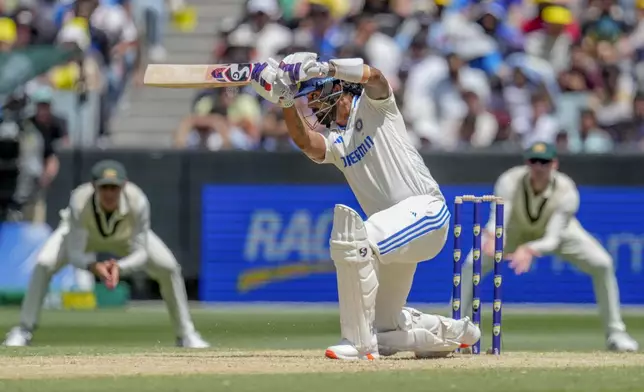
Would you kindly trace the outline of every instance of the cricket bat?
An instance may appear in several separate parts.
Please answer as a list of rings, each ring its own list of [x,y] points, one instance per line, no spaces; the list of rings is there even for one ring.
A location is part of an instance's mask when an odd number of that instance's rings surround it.
[[[240,86],[250,84],[251,80],[252,71],[256,65],[251,63],[238,63],[236,64],[219,64],[207,65],[185,64],[151,64],[147,66],[144,76],[144,85],[156,87],[173,88],[220,88]]]

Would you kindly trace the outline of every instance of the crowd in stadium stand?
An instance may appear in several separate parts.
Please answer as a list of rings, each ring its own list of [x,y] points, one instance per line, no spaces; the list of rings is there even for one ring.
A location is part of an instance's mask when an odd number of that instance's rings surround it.
[[[221,20],[211,60],[216,63],[260,61],[270,57],[278,58],[294,51],[318,52],[322,60],[337,57],[361,57],[386,75],[393,88],[412,137],[419,149],[449,151],[475,149],[517,150],[539,139],[555,143],[560,150],[575,153],[605,153],[615,151],[644,151],[644,0],[573,0],[555,3],[539,0],[498,0],[477,2],[472,0],[367,0],[356,2],[340,0],[248,0],[242,18]],[[199,92],[193,102],[192,113],[183,120],[175,136],[176,146],[184,148],[259,150],[287,150],[296,148],[289,142],[280,111],[259,101],[253,91],[216,89]]]
[[[335,57],[360,57],[383,72],[391,83],[408,126],[409,133],[419,149],[448,151],[489,148],[515,151],[537,139],[555,142],[560,150],[576,153],[644,151],[644,0],[531,0],[246,0],[240,18],[224,18],[217,24],[211,62],[216,63],[260,61],[298,51],[315,51],[323,60]],[[56,104],[58,113],[70,114],[54,120],[57,134],[64,135],[67,126],[85,130],[84,121],[97,111],[99,135],[108,140],[111,120],[122,104],[121,98],[129,80],[140,80],[143,57],[153,62],[164,62],[166,55],[162,40],[167,11],[182,0],[0,0],[0,51],[37,44],[75,44],[85,51],[84,61],[57,67],[28,83],[24,90],[43,111]],[[259,100],[253,90],[213,89],[196,92],[191,111],[178,125],[174,139],[176,148],[259,150],[279,151],[296,149],[289,139],[279,109]],[[89,103],[78,109],[79,80]],[[149,15],[158,15],[142,39],[136,26],[150,25]]]
[[[134,19],[143,15],[144,9],[136,9],[129,0],[80,0],[68,1],[46,0],[0,0],[0,86],[2,103],[0,107],[0,141],[3,165],[0,186],[0,217],[6,216],[14,220],[25,219],[44,222],[44,196],[47,189],[57,175],[59,167],[56,151],[60,146],[91,146],[97,143],[96,132],[104,139],[109,136],[110,124],[128,80],[140,68],[138,62],[142,57],[141,44],[146,43],[149,51],[145,54],[152,60],[162,61],[165,55],[160,39],[154,35],[141,42]],[[62,57],[63,61],[43,57],[42,53],[58,53],[71,49],[75,52],[73,58]],[[27,82],[13,87],[13,78]],[[34,69],[49,69],[41,76]],[[52,67],[34,63],[51,63]],[[19,174],[16,186],[16,166]]]
[[[128,81],[135,72],[140,70],[141,48],[135,20],[144,18],[146,3],[164,3],[164,1],[126,0],[1,0],[0,5],[0,46],[6,51],[38,45],[51,45],[74,43],[84,52],[84,60],[57,67],[27,83],[23,91],[28,97],[35,93],[42,97],[49,90],[57,112],[80,122],[79,129],[91,128],[82,122],[89,118],[98,118],[98,126],[92,124],[92,128],[98,127],[100,136],[105,137],[109,135],[111,119],[118,108],[119,102]],[[144,43],[148,46],[148,54],[150,61],[164,61],[165,52],[157,34],[149,34]],[[88,105],[78,105],[78,92],[82,101],[88,99]],[[88,139],[91,143],[95,143],[95,134]]]

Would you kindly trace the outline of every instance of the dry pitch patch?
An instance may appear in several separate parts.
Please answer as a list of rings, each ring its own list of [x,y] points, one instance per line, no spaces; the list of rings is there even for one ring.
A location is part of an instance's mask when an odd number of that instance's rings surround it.
[[[230,351],[124,355],[0,357],[0,379],[59,378],[141,375],[222,374],[239,374],[352,372],[397,370],[442,369],[519,368],[591,368],[614,367],[644,367],[644,354],[615,354],[603,352],[589,353],[552,353],[510,352],[497,357],[489,355],[472,356],[456,355],[448,358],[420,360],[400,355],[371,362],[363,361],[348,362],[324,359],[320,350],[302,350],[298,351]]]

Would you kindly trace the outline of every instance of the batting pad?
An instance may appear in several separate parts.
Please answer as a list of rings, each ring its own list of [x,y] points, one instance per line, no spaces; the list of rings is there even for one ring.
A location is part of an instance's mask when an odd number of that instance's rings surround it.
[[[361,352],[368,352],[376,348],[377,342],[373,325],[375,317],[375,305],[378,283],[373,252],[369,244],[364,223],[358,213],[349,207],[342,205],[335,205],[333,227],[331,234],[330,250],[337,272],[338,291],[342,337],[348,340]]]

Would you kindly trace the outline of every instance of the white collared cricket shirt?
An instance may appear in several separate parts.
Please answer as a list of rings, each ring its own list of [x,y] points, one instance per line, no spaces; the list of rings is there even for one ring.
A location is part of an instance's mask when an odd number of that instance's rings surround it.
[[[429,195],[444,201],[444,197],[420,155],[408,139],[406,126],[391,91],[388,98],[381,100],[374,100],[368,97],[364,91],[360,97],[355,97],[347,126],[343,128],[335,124],[324,132],[327,148],[325,159],[321,163],[332,163],[342,171],[362,208],[368,216],[386,209],[412,196]]]

